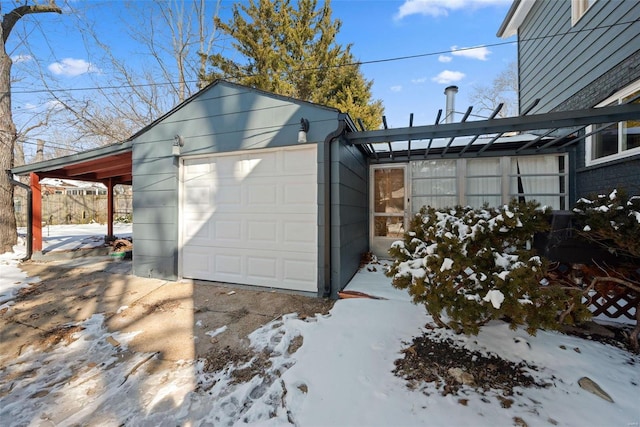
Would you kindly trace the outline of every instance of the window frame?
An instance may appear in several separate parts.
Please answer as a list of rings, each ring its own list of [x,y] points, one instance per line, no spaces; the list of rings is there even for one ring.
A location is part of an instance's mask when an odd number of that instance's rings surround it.
[[[593,145],[596,141],[595,136],[587,136],[585,143],[585,165],[589,167],[629,157],[640,154],[640,147],[628,149],[623,149],[623,142],[622,138],[624,125],[627,121],[617,122],[618,134],[617,149],[616,153],[608,155],[596,159],[592,158],[595,151]],[[598,108],[613,104],[620,105],[622,100],[634,93],[640,91],[640,80],[637,80],[623,89],[617,92],[595,106],[595,108]],[[592,125],[586,127],[586,133],[593,132],[598,126]]]
[[[571,23],[574,27],[586,13],[593,5],[597,0],[571,0]]]

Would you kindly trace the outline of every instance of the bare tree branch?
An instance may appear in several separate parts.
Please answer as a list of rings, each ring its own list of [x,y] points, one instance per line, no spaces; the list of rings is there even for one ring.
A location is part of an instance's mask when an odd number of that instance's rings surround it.
[[[61,14],[62,10],[55,5],[55,1],[52,0],[48,5],[27,5],[19,6],[3,16],[2,24],[3,38],[3,43],[6,43],[9,36],[16,23],[23,17],[29,14],[44,13],[56,13]]]

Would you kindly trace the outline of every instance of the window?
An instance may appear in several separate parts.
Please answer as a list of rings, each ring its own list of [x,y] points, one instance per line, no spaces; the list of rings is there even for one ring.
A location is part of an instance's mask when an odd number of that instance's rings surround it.
[[[591,165],[626,157],[636,154],[640,154],[640,120],[633,120],[616,123],[604,127],[601,131],[587,139],[586,152],[586,164]],[[597,106],[598,107],[629,103],[640,103],[640,80],[627,88],[617,93],[613,96]],[[589,126],[586,133],[590,133],[599,128],[596,126]]]
[[[568,209],[568,165],[566,153],[535,156],[474,158],[453,160],[422,160],[410,162],[411,212],[416,214],[422,206],[431,206],[437,209],[459,205],[479,208],[485,205],[496,207],[506,204],[513,199],[528,201],[534,200],[542,205],[557,210]]]
[[[468,159],[466,162],[467,169],[466,182],[466,204],[476,207],[480,207],[486,204],[493,207],[499,206],[502,202],[502,166],[500,158],[488,158],[484,159]]]
[[[441,208],[455,206],[459,204],[457,182],[457,166],[455,160],[424,160],[411,162],[412,194],[413,206],[417,207],[417,211],[422,206],[430,206],[436,208]]]
[[[597,0],[572,0],[572,26],[575,25],[586,12]]]

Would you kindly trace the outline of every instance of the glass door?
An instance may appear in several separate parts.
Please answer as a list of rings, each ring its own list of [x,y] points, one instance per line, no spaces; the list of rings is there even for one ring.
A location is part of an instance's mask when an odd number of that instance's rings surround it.
[[[389,258],[388,249],[393,242],[402,239],[406,228],[406,218],[408,202],[408,197],[406,173],[406,166],[388,166],[372,167],[370,211],[370,233],[371,251],[380,258]]]

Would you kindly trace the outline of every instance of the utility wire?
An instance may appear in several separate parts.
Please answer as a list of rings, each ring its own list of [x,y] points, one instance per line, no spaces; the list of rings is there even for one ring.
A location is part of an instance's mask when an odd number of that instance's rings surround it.
[[[621,22],[577,30],[570,30],[566,32],[534,37],[528,39],[524,39],[486,44],[480,44],[476,46],[457,49],[451,49],[419,54],[402,56],[350,63],[331,66],[325,66],[306,68],[300,68],[295,71],[299,72],[322,70],[324,69],[366,65],[390,62],[394,62],[447,54],[453,54],[457,52],[473,50],[482,47],[496,47],[541,40],[547,39],[601,29],[607,29],[622,25],[629,25],[640,22],[637,18],[636,20]],[[125,87],[131,88],[140,87],[165,86],[176,84],[178,82],[168,82],[158,83],[157,82],[144,84],[104,86],[61,89],[50,90],[40,89],[32,89],[34,90],[16,88],[12,93],[17,94],[82,91],[92,90],[119,89]],[[188,80],[184,83],[198,83],[200,80]],[[248,74],[243,77],[249,77],[252,76]]]

